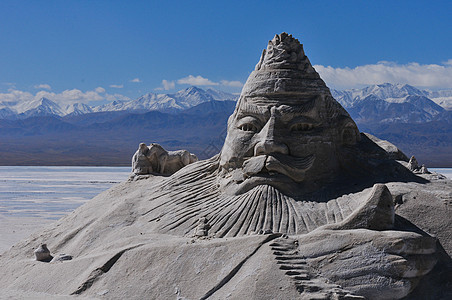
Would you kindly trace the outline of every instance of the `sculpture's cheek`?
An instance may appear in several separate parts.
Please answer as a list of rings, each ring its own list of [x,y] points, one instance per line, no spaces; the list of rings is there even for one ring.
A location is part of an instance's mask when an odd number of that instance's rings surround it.
[[[220,165],[224,167],[227,166],[227,168],[232,167],[234,168],[241,167],[241,163],[245,157],[253,156],[253,152],[255,141],[255,136],[253,133],[245,132],[235,129],[230,129],[227,136],[223,147],[220,156]]]

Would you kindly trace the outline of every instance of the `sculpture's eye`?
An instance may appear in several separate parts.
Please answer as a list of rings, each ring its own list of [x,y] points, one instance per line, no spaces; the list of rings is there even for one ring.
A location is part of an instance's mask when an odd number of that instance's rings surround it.
[[[250,123],[245,123],[239,126],[239,128],[240,130],[250,132],[257,132],[257,127],[254,125]]]
[[[314,128],[313,124],[307,123],[296,123],[290,127],[290,131],[293,132],[297,132],[308,131]]]

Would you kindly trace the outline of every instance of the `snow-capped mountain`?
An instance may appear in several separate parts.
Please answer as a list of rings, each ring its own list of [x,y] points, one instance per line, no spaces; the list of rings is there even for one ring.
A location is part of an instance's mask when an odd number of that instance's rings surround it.
[[[33,101],[17,102],[4,102],[0,101],[0,119],[5,119],[26,118],[34,116],[47,116],[51,115],[62,116],[69,115],[73,116],[86,114],[96,112],[132,111],[137,112],[158,111],[165,112],[176,112],[184,110],[205,102],[216,101],[236,100],[238,96],[213,89],[204,90],[200,88],[192,86],[173,94],[164,94],[148,93],[134,100],[124,101],[117,100],[110,103],[94,107],[81,103],[76,103],[62,107],[53,101],[46,98],[41,98]]]
[[[24,118],[40,116],[48,116],[53,115],[62,116],[66,114],[64,112],[58,104],[44,97],[39,99],[24,103],[15,107],[21,118]]]
[[[333,97],[347,109],[355,121],[362,123],[395,123],[399,122],[406,123],[418,123],[432,121],[435,117],[443,112],[444,108],[434,102],[430,99],[426,97],[427,93],[409,85],[403,84],[392,84],[386,83],[382,84],[369,86],[362,89],[354,89],[342,91],[331,90]]]
[[[123,102],[117,101],[108,104],[93,108],[93,112],[118,111],[150,111],[154,110],[163,111],[178,111],[190,108],[202,103],[221,99],[221,101],[228,100],[235,100],[237,96],[223,92],[210,89],[208,91],[195,87],[190,87],[180,91],[175,94],[161,94],[149,93],[142,96],[135,100]]]
[[[66,106],[65,111],[66,115],[74,115],[72,116],[80,115],[88,113],[92,113],[93,111],[91,107],[85,104],[81,103],[73,103],[73,104]]]
[[[441,106],[437,103],[442,105],[450,100],[450,108],[452,108],[452,90],[434,91],[423,91],[409,85],[385,83],[366,87],[362,89],[354,89],[341,91],[331,90],[333,97],[341,103],[358,122],[374,122],[383,123],[406,122],[426,122],[440,118],[447,105]],[[173,94],[164,94],[148,93],[134,100],[124,101],[116,101],[96,107],[91,107],[85,104],[77,103],[61,108],[57,103],[45,98],[24,102],[0,102],[0,119],[7,119],[26,118],[34,116],[47,116],[51,115],[62,116],[69,115],[74,116],[88,114],[94,112],[142,112],[155,111],[175,113],[194,107],[200,104],[215,101],[236,101],[239,96],[232,94],[212,89],[203,90],[197,87],[190,87]]]
[[[442,90],[434,91],[426,90],[424,91],[427,97],[431,99],[433,101],[447,110],[452,110],[452,89],[448,90]]]
[[[355,89],[343,90],[341,91],[332,89],[331,91],[334,98],[339,102],[346,108],[353,106],[357,102],[361,101],[367,97],[371,95],[375,96],[388,102],[403,102],[405,97],[414,95],[421,96],[425,96],[424,92],[416,88],[409,85],[403,84],[397,84],[383,83],[385,84],[373,85],[360,89]]]
[[[5,107],[0,108],[0,119],[15,119],[17,117],[17,113],[8,107],[5,106]]]
[[[239,96],[237,95],[235,95],[221,91],[209,88],[205,92],[211,96],[214,100],[219,101],[226,101],[237,100]]]
[[[159,111],[171,109],[176,109],[178,110],[186,108],[177,103],[176,99],[173,98],[168,95],[164,94],[159,94],[149,93],[142,96],[135,100],[128,102],[123,105],[123,110],[157,110]]]
[[[128,101],[124,101],[116,100],[109,103],[98,106],[92,108],[93,112],[98,112],[113,111],[117,111],[122,110],[123,104],[127,102]]]

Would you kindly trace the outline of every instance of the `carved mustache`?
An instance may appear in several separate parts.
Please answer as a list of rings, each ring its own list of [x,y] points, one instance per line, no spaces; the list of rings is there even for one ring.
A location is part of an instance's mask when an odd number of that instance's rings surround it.
[[[271,155],[262,155],[250,158],[243,163],[243,171],[244,177],[250,177],[254,175],[259,173],[264,170],[271,171],[283,174],[291,178],[297,182],[303,181],[305,176],[305,172],[311,167],[315,159],[315,154],[303,157],[294,157],[282,154],[275,153]]]

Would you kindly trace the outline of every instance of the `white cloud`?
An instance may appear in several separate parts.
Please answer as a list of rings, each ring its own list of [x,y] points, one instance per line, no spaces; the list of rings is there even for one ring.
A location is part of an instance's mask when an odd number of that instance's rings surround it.
[[[9,89],[7,93],[0,93],[0,102],[7,103],[11,104],[9,105],[14,105],[21,102],[31,101],[34,99],[34,95],[28,92],[13,89]]]
[[[133,100],[121,94],[116,93],[114,94],[105,94],[105,100],[111,101],[120,100],[126,101]]]
[[[143,82],[138,78],[133,78],[135,79],[130,80],[130,82],[137,83]]]
[[[105,88],[99,87],[93,90],[84,92],[78,89],[74,89],[66,90],[60,93],[56,93],[42,90],[34,94],[29,92],[11,89],[6,93],[0,93],[0,102],[7,102],[11,105],[14,105],[18,103],[28,102],[42,98],[42,97],[47,98],[63,106],[79,102],[82,103],[89,103],[93,101],[101,101],[106,100],[110,101],[117,100],[131,100],[127,97],[119,94],[111,94],[105,93]]]
[[[124,85],[120,84],[122,85],[117,85],[113,84],[108,87],[112,88],[116,88],[120,89],[124,87]]]
[[[208,79],[198,75],[198,76],[189,75],[188,77],[182,78],[178,80],[177,81],[178,84],[184,84],[200,86],[210,86],[219,85],[219,83],[213,82]]]
[[[37,84],[39,85],[34,85],[34,88],[37,89],[44,89],[51,90],[51,86],[48,84]]]
[[[239,87],[239,88],[243,87],[243,83],[239,81],[235,81],[221,80],[220,83],[221,85],[233,87]]]
[[[219,82],[215,82],[208,79],[199,75],[197,76],[189,75],[186,77],[182,78],[175,81],[162,80],[162,86],[154,89],[161,91],[174,89],[176,84],[183,84],[197,86],[220,86],[218,85],[235,88],[239,88],[243,87],[243,83],[239,81],[234,81],[222,80]]]
[[[9,90],[10,89],[14,89],[16,88],[15,84],[16,85],[15,83],[7,82],[3,82],[0,84],[7,86]]]
[[[216,86],[220,85],[230,87],[239,88],[243,87],[243,83],[239,81],[234,81],[222,80],[219,82],[215,82],[203,77],[199,75],[197,76],[189,75],[189,76],[182,78],[178,80],[177,81],[178,84],[185,84],[199,86]]]
[[[97,87],[95,90],[95,92],[100,93],[104,93],[107,91],[105,89],[101,87]]]
[[[171,90],[175,88],[175,83],[174,81],[162,80],[162,86],[154,89],[155,90],[161,91],[165,90],[166,91]]]
[[[397,83],[408,84],[422,88],[447,88],[452,86],[452,58],[441,64],[420,64],[415,62],[401,65],[396,63],[383,61],[376,64],[358,66],[354,68],[336,68],[329,66],[315,65],[314,67],[328,86],[341,89],[346,88],[352,88],[361,87],[367,85],[385,83]]]
[[[170,90],[175,88],[175,82],[173,81],[162,80],[162,84],[164,89],[166,90]]]

